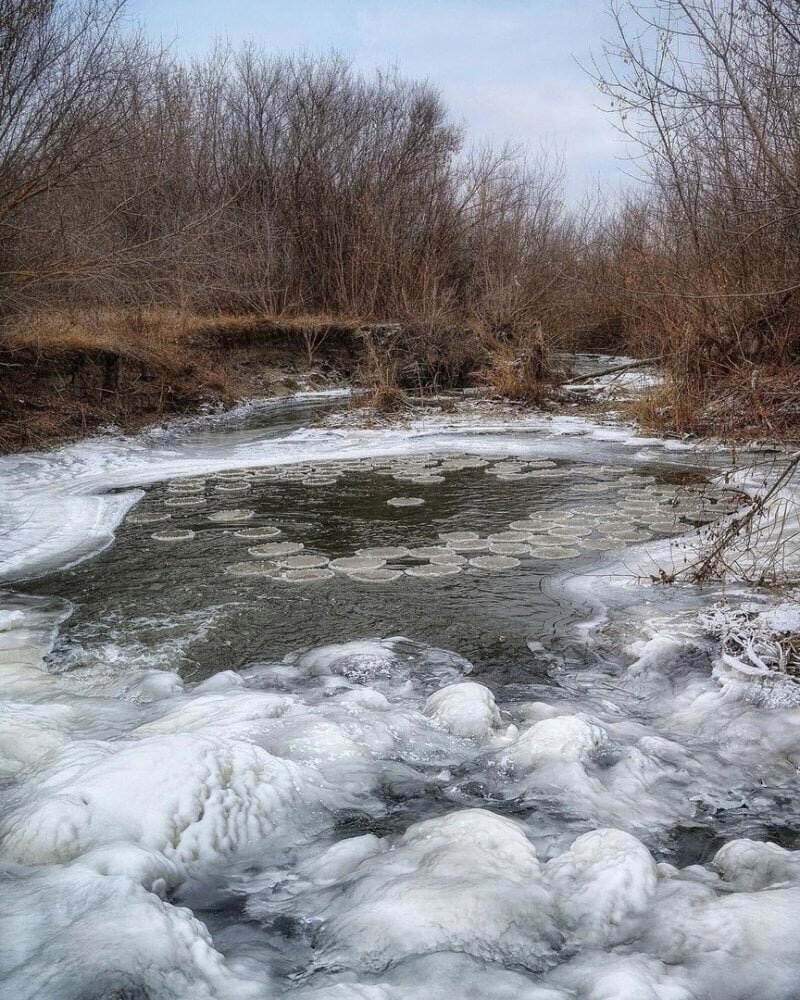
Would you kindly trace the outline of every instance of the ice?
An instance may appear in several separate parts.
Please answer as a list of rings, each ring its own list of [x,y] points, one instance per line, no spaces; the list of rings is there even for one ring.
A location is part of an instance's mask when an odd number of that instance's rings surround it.
[[[529,773],[542,764],[555,760],[563,762],[581,762],[587,760],[604,742],[606,735],[602,728],[578,717],[565,716],[539,721],[522,733],[516,743],[502,754],[501,766],[518,775]]]
[[[563,459],[583,457],[589,447],[595,462],[615,463],[622,449],[629,460],[651,460],[653,451],[692,452],[692,444],[638,438],[633,427],[613,430],[580,417],[524,415],[509,410],[492,417],[468,409],[462,414],[433,416],[377,431],[358,428],[339,429],[333,421],[327,426],[294,430],[275,438],[237,427],[237,422],[252,413],[289,413],[299,405],[336,397],[331,392],[297,395],[285,401],[258,401],[221,416],[181,422],[127,438],[99,436],[45,454],[0,457],[0,513],[14,540],[0,554],[0,580],[26,579],[92,556],[112,542],[114,532],[129,510],[143,495],[137,487],[153,483],[225,472],[236,474],[261,467],[280,470],[318,463],[383,456],[407,457],[419,452],[458,451],[471,465],[487,454],[519,454],[540,464],[552,457]],[[228,426],[223,449],[207,429],[215,424]],[[212,512],[212,518],[221,513],[222,524],[231,513]]]
[[[456,736],[475,738],[486,738],[502,725],[502,720],[492,692],[483,685],[472,682],[463,682],[440,689],[428,698],[423,709],[424,714]]]
[[[560,925],[566,936],[566,948],[605,948],[623,944],[636,934],[644,917],[652,907],[658,881],[658,871],[650,854],[636,838],[621,831],[604,829],[590,832],[578,838],[566,853],[548,862],[546,877],[554,899]]]
[[[157,851],[184,865],[218,860],[219,856],[256,848],[321,826],[332,796],[318,772],[273,756],[255,745],[204,736],[185,734],[143,738],[131,743],[78,742],[40,757],[15,787],[0,822],[0,849],[5,857],[24,864],[66,863],[93,849],[119,842],[133,843]]]
[[[723,846],[714,856],[713,864],[724,881],[731,884],[737,891],[752,892],[783,883],[796,885],[800,883],[800,855],[773,843],[748,840],[734,840]]]
[[[15,997],[294,998],[310,1000],[793,1000],[800,975],[800,852],[791,849],[800,814],[795,806],[800,708],[789,696],[798,685],[763,642],[791,643],[799,621],[796,602],[760,603],[746,615],[749,640],[764,668],[691,616],[706,599],[688,588],[658,592],[643,578],[668,548],[658,542],[611,558],[586,553],[586,577],[546,576],[541,585],[554,610],[542,629],[522,572],[506,577],[508,617],[531,622],[528,641],[481,634],[489,652],[475,667],[458,653],[400,636],[360,635],[347,618],[352,605],[390,591],[344,583],[336,591],[342,629],[318,636],[314,605],[335,588],[279,588],[219,575],[239,615],[243,590],[294,608],[297,648],[282,635],[263,636],[263,658],[234,673],[222,643],[217,673],[197,684],[184,645],[204,637],[214,609],[195,609],[151,648],[108,626],[89,642],[79,623],[52,642],[70,607],[49,599],[7,597],[0,612],[0,840],[4,901],[0,922],[2,993]],[[284,479],[320,483],[375,464],[419,477],[435,451],[449,472],[506,461],[517,477],[557,459],[560,477],[528,485],[555,491],[547,513],[510,523],[512,532],[583,521],[572,537],[591,528],[581,504],[606,484],[584,484],[586,469],[603,462],[622,475],[652,461],[694,466],[692,445],[638,438],[631,429],[574,417],[498,412],[495,418],[438,414],[375,431],[339,424],[268,434],[234,425],[223,436],[196,429],[83,442],[50,454],[1,458],[0,512],[13,529],[0,561],[7,578],[28,578],[93,554],[103,547],[146,484],[219,473],[226,487]],[[379,559],[413,556],[461,565],[467,561],[433,539],[460,543],[432,501],[401,521],[420,525],[418,535],[354,535],[344,553]],[[446,619],[452,600],[475,600],[475,633],[482,631],[481,602],[502,580],[467,570],[454,588],[403,576],[391,593],[441,601],[442,628],[459,648],[458,622]],[[460,540],[484,548],[517,516],[509,511]],[[278,531],[223,522],[208,535],[265,541]],[[310,521],[310,508],[291,513],[293,535]],[[148,539],[134,514],[127,532]],[[303,556],[286,560],[291,569],[310,565]],[[399,618],[387,628],[414,628]]]
[[[406,957],[454,950],[484,960],[524,965],[528,969],[542,969],[553,963],[559,937],[548,895],[539,885],[541,869],[534,847],[517,824],[482,810],[466,810],[414,825],[388,851],[362,861],[345,882],[343,893],[328,906],[319,938],[318,962],[379,970]]]
[[[101,857],[88,857],[85,862],[24,874],[14,881],[4,877],[4,906],[0,918],[0,976],[6,996],[27,1000],[58,996],[59,1000],[84,1000],[88,997],[134,995],[185,1000],[253,1000],[262,994],[255,982],[245,980],[233,973],[213,946],[208,930],[186,909],[170,905],[130,876],[96,871],[105,867]],[[140,860],[130,864],[146,884],[154,870]],[[168,867],[161,874],[170,875]]]

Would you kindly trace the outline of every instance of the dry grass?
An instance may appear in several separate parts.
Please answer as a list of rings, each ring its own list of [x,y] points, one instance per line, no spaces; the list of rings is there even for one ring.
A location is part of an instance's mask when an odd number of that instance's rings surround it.
[[[492,395],[515,401],[532,404],[540,404],[546,397],[549,385],[553,382],[555,374],[541,327],[537,325],[531,330],[508,341],[493,338],[485,342],[486,361],[479,373],[480,380],[488,389]]]
[[[661,432],[668,430],[698,436],[714,436],[729,442],[771,439],[792,442],[800,441],[800,363],[791,366],[745,365],[712,379],[693,382],[682,380],[679,384],[672,380],[629,406],[629,414],[645,428]]]
[[[307,349],[307,339],[320,340],[329,333],[354,334],[363,323],[359,318],[335,318],[326,314],[275,315],[253,314],[229,314],[195,315],[161,307],[127,312],[106,310],[54,311],[21,314],[8,321],[3,328],[2,345],[9,350],[31,349],[43,354],[110,352],[129,358],[145,358],[159,355],[168,360],[175,351],[197,346],[204,341],[221,346],[277,336],[296,339],[297,345]]]

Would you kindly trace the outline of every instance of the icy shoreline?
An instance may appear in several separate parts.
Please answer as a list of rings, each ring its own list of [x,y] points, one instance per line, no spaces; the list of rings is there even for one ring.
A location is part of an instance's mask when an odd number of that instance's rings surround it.
[[[587,626],[597,653],[590,667],[554,661],[552,686],[529,684],[524,696],[501,703],[489,686],[471,678],[473,665],[455,652],[397,636],[315,646],[189,685],[173,670],[140,665],[108,673],[50,669],[45,659],[70,606],[41,598],[9,597],[0,616],[0,768],[0,843],[6,904],[0,919],[0,976],[10,996],[83,999],[118,993],[170,999],[282,996],[299,1000],[450,1000],[455,995],[538,1000],[793,1000],[800,968],[795,942],[800,923],[800,859],[787,844],[762,842],[766,824],[800,830],[795,798],[800,711],[792,699],[760,699],[720,674],[720,638],[733,619],[699,600],[678,614],[667,599],[659,619],[659,588],[638,585],[635,550],[571,584],[608,607],[609,636]],[[3,511],[20,519],[20,547],[3,562],[6,579],[39,574],[99,552],[148,483],[190,474],[431,450],[568,458],[640,463],[691,456],[692,449],[573,417],[505,416],[476,424],[474,413],[374,431],[349,428],[296,429],[273,440],[234,431],[221,442],[167,436],[88,442],[5,466]],[[702,864],[662,860],[718,829],[734,831]],[[794,630],[793,607],[764,604],[744,623],[752,630]],[[422,816],[397,810],[427,802]],[[631,618],[628,593],[642,614]]]

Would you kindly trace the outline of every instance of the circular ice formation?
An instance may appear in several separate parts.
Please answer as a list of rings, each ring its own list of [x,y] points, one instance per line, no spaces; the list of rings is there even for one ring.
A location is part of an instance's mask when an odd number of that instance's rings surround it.
[[[510,522],[509,527],[511,530],[524,536],[529,536],[545,529],[539,522],[528,519],[524,520],[517,520]]]
[[[443,562],[438,564],[430,564],[410,567],[404,571],[407,575],[418,578],[437,578],[455,575],[461,572],[461,567],[451,562]]]
[[[220,494],[243,493],[251,489],[250,483],[227,483],[225,484],[221,484],[214,487],[214,493]]]
[[[423,714],[457,737],[476,738],[484,738],[490,736],[493,730],[501,726],[502,720],[492,692],[482,684],[466,681],[450,685],[437,691],[428,698],[423,709]]]
[[[608,492],[608,484],[604,483],[590,483],[586,484],[582,484],[577,488],[584,494],[592,495],[599,494],[604,494]]]
[[[232,509],[217,511],[206,516],[209,521],[220,523],[229,523],[246,521],[252,518],[256,512],[252,509],[242,508]]]
[[[517,543],[527,541],[528,534],[528,530],[509,530],[502,531],[488,535],[488,541],[491,543]]]
[[[168,513],[149,513],[143,512],[141,513],[135,513],[128,516],[127,522],[133,524],[144,525],[156,523],[171,519],[172,515]]]
[[[580,555],[580,550],[566,546],[546,545],[541,546],[536,546],[531,548],[531,555],[535,558],[549,560],[571,559]]]
[[[574,515],[572,511],[549,511],[542,515],[542,520],[548,522],[552,525],[562,527],[569,527],[573,519]],[[534,517],[532,515],[530,519]]]
[[[385,583],[392,582],[400,578],[404,575],[402,570],[395,570],[381,567],[376,569],[371,570],[367,569],[359,571],[351,571],[345,574],[348,578],[357,582],[372,583]]]
[[[249,548],[248,551],[250,555],[258,557],[279,557],[292,555],[301,551],[304,547],[303,543],[289,542],[267,542],[267,543]]]
[[[469,560],[469,564],[475,568],[492,571],[500,571],[515,568],[520,566],[520,560],[509,555],[501,555],[478,556]]]
[[[589,539],[582,542],[582,546],[589,551],[607,551],[616,548],[620,543],[609,537]]]
[[[302,554],[290,556],[282,560],[280,564],[283,568],[290,569],[313,569],[324,567],[328,565],[329,561],[328,557],[321,555]]]
[[[647,522],[649,528],[653,531],[661,533],[669,533],[678,530],[678,526],[676,521],[656,520],[648,519]]]
[[[241,577],[266,576],[273,576],[278,572],[280,568],[276,562],[269,560],[251,560],[228,565],[225,568],[225,573],[229,575]]]
[[[576,509],[576,515],[583,515],[599,519],[608,518],[614,515],[616,508],[610,505],[601,506],[597,505],[585,505]]]
[[[643,541],[651,538],[651,532],[646,530],[626,529],[615,531],[615,537],[627,542]]]
[[[204,484],[174,483],[176,484],[169,484],[167,487],[168,492],[179,495],[193,494],[202,493],[205,487]]]
[[[448,548],[458,553],[466,553],[479,552],[488,550],[490,542],[486,539],[478,538],[466,541],[452,541],[447,543]]]
[[[479,469],[484,468],[489,465],[489,461],[490,460],[478,457],[467,457],[458,460],[459,463],[462,469]],[[444,467],[446,463],[442,462],[442,467]]]
[[[248,540],[254,540],[276,538],[282,533],[280,528],[272,526],[264,526],[238,530],[234,532],[235,537]]]
[[[181,488],[192,489],[196,489],[203,488],[206,484],[207,481],[205,477],[194,477],[190,478],[171,480],[166,483],[169,489]]]
[[[422,498],[416,497],[394,497],[385,502],[390,506],[399,508],[408,507],[416,507],[424,505],[426,501]]]
[[[205,499],[198,497],[171,497],[164,500],[165,505],[171,507],[191,507],[200,506],[205,503]]]
[[[426,559],[437,558],[457,560],[457,554],[450,548],[444,545],[440,546],[432,545],[434,546],[423,546],[411,549],[408,554],[415,559]]]
[[[525,463],[509,460],[496,463],[486,469],[487,473],[492,474],[514,474],[525,471],[526,467]]]
[[[195,537],[195,531],[188,529],[175,529],[170,531],[169,530],[154,532],[151,536],[152,539],[162,542],[175,542],[191,540]]]
[[[345,572],[356,572],[376,570],[383,567],[386,562],[386,558],[374,557],[355,556],[351,557],[342,557],[331,560],[329,565],[333,569]]]
[[[307,568],[305,569],[289,569],[280,574],[277,578],[286,582],[295,583],[320,582],[334,577],[335,575],[333,571],[327,568]]]
[[[425,476],[409,477],[408,482],[417,485],[437,485],[445,482],[445,477],[436,475],[432,475],[430,476]]]
[[[468,562],[467,558],[451,550],[447,555],[433,555],[429,557],[430,564],[435,566],[452,565],[463,566]]]
[[[567,540],[575,539],[590,535],[594,529],[593,526],[589,526],[569,523],[571,524],[557,525],[548,529],[547,534],[555,538],[563,538]]]
[[[575,512],[566,526],[571,527],[586,527],[593,528],[597,526],[598,522],[598,518],[580,511],[581,512]]]
[[[530,545],[517,542],[500,542],[489,545],[489,552],[495,555],[502,556],[525,556],[530,555],[531,549]]]
[[[458,531],[456,532],[447,532],[439,533],[439,538],[448,543],[453,542],[465,542],[477,540],[480,538],[479,533],[472,531]]]
[[[311,487],[325,487],[335,485],[338,481],[338,477],[306,477],[303,481],[304,485]]]
[[[445,471],[460,471],[468,469],[473,469],[486,467],[489,463],[485,460],[481,459],[458,458],[460,459],[447,459],[441,462],[439,468]]]
[[[363,558],[374,558],[384,560],[390,560],[401,559],[409,556],[410,552],[409,548],[405,546],[385,546],[381,547],[376,547],[364,548],[356,550],[356,556]]]
[[[563,476],[563,473],[555,469],[541,468],[534,468],[525,474],[525,479],[540,479],[551,480],[555,477]]]

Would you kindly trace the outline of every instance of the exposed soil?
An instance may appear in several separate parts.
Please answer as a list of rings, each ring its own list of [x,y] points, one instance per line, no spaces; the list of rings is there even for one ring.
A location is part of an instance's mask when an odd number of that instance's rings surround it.
[[[350,383],[357,367],[362,343],[357,323],[317,325],[311,357],[303,330],[294,325],[250,318],[198,322],[171,335],[160,329],[157,343],[152,336],[136,338],[67,335],[57,336],[9,335],[0,344],[0,453],[29,450],[73,440],[109,424],[129,432],[168,416],[195,412],[206,406],[228,407],[248,397],[285,395],[306,387],[319,388]]]

